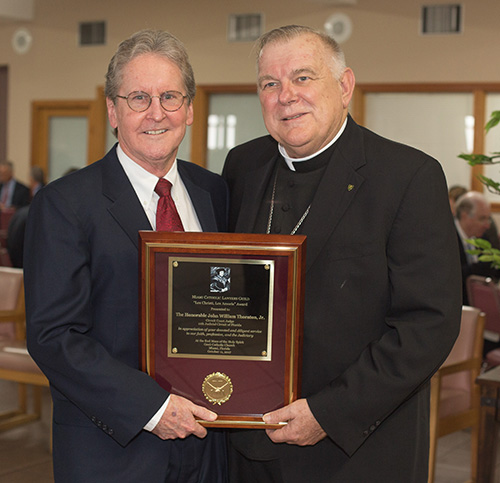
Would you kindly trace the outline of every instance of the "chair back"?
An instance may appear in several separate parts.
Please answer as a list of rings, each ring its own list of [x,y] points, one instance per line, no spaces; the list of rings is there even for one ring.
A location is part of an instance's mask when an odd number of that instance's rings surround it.
[[[11,340],[22,338],[23,327],[20,326],[24,324],[24,298],[23,275],[23,270],[16,268],[0,266],[0,340],[4,339]]]
[[[470,305],[479,309],[486,314],[486,318],[485,329],[490,332],[496,335],[496,341],[500,340],[500,292],[494,281],[490,278],[476,275],[470,275],[466,281],[466,286]]]
[[[4,329],[3,340],[0,335],[0,380],[11,381],[18,383],[18,399],[17,408],[0,413],[0,432],[41,418],[42,410],[42,386],[49,386],[47,379],[28,353],[26,346],[23,270],[18,268],[0,267],[0,330]],[[33,403],[28,405],[27,390],[27,385],[33,385]],[[5,402],[2,398],[1,404],[3,407]],[[5,328],[9,329],[5,335]]]
[[[477,468],[477,455],[479,443],[480,396],[479,389],[475,381],[481,371],[482,353],[484,340],[483,336],[485,320],[485,314],[475,307],[463,306],[460,332],[448,357],[431,379],[429,473],[428,483],[432,483],[434,480],[438,438],[462,429],[471,428],[471,474],[475,476]]]
[[[483,324],[479,324],[480,309],[468,306],[462,306],[462,312],[460,332],[450,353],[441,367],[449,366],[453,364],[466,363],[467,361],[476,360],[477,371],[471,374],[471,371],[464,371],[453,374],[443,375],[441,382],[441,390],[449,389],[465,391],[471,393],[474,381],[478,374],[481,363],[483,340]]]

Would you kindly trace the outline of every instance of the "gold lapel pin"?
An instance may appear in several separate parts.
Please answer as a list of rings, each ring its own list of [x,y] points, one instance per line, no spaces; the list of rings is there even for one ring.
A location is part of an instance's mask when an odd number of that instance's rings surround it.
[[[347,188],[349,192],[353,190],[354,186],[353,184],[349,184]]]

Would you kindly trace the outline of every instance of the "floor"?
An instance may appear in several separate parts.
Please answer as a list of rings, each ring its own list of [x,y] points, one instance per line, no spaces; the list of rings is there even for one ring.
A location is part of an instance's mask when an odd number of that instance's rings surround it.
[[[53,477],[49,446],[50,398],[48,389],[44,388],[44,394],[43,415],[42,420],[0,433],[0,483],[53,483]],[[462,431],[443,437],[439,441],[435,483],[464,483],[470,479],[469,459],[470,455],[470,435],[468,431]],[[15,384],[0,380],[0,411],[15,407],[17,394]],[[495,483],[500,483],[500,456],[498,459]]]
[[[48,388],[43,388],[43,412],[42,419],[4,432],[0,432],[0,483],[53,483],[52,462],[51,464],[49,423],[51,418],[50,397]],[[0,412],[15,409],[17,402],[17,391],[16,384],[6,381],[0,381]]]
[[[435,483],[464,483],[470,480],[471,476],[470,471],[470,435],[469,431],[461,431],[443,437],[439,439],[435,479]],[[497,453],[497,462],[494,483],[500,483],[500,458]]]

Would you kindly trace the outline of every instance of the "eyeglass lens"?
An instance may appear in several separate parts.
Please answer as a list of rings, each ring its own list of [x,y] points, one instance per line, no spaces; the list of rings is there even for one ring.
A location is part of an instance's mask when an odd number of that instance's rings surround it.
[[[173,91],[167,91],[158,96],[151,96],[144,92],[139,91],[130,93],[127,97],[127,102],[130,108],[135,111],[140,112],[149,108],[153,97],[158,97],[163,108],[168,111],[174,111],[179,109],[182,105],[184,101],[184,97],[181,92]]]

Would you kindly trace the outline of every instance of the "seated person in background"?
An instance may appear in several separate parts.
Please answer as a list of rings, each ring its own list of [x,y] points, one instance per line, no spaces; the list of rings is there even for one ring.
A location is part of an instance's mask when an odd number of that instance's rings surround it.
[[[23,268],[24,241],[25,229],[30,205],[26,205],[16,210],[9,223],[7,235],[7,250],[13,267],[18,268]],[[38,192],[38,191],[46,185],[44,171],[38,166],[32,166],[30,173],[30,189],[32,199]],[[62,175],[64,176],[78,170],[78,168],[71,168]]]
[[[467,239],[478,238],[482,238],[486,231],[490,229],[491,225],[491,211],[489,202],[480,192],[470,191],[465,194],[458,199],[456,205],[455,224],[457,232],[459,247],[462,271],[463,303],[467,306],[468,300],[466,289],[466,280],[469,275],[475,274],[493,278],[497,280],[500,278],[500,270],[493,268],[489,262],[479,262],[477,256],[467,253],[468,249],[475,248],[467,242]]]
[[[0,160],[0,210],[4,208],[18,208],[29,204],[30,200],[30,191],[28,187],[18,181],[14,177],[14,167],[12,162],[4,160]]]
[[[30,172],[30,186],[31,198],[33,198],[40,189],[46,184],[44,170],[39,166],[32,166]]]
[[[490,226],[481,236],[482,239],[489,241],[494,248],[500,249],[500,240],[497,227],[492,217],[490,220]],[[462,196],[467,193],[468,190],[464,187],[459,185],[455,185],[450,187],[448,191],[450,206],[453,215],[456,216],[456,204],[458,199]]]

